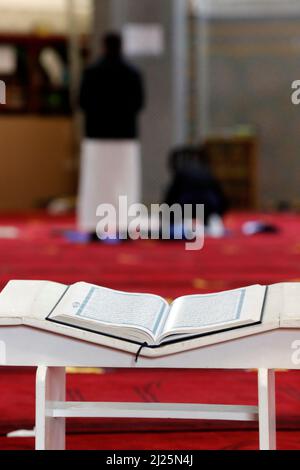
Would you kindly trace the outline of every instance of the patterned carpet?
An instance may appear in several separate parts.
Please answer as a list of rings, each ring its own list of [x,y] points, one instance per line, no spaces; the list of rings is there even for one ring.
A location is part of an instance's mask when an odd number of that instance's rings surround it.
[[[86,244],[76,244],[69,242],[65,234],[75,228],[73,217],[54,218],[41,214],[33,214],[20,217],[7,216],[0,219],[0,285],[1,289],[9,279],[47,279],[68,284],[81,280],[121,290],[156,293],[172,300],[182,294],[204,293],[238,287],[255,283],[269,284],[284,281],[300,280],[300,217],[296,215],[285,215],[231,214],[226,221],[228,236],[222,240],[207,239],[204,249],[198,252],[186,252],[182,242],[166,242],[152,241],[126,242],[120,245]],[[250,371],[238,372],[206,371],[202,372],[190,371],[163,372],[95,371],[79,375],[73,369],[68,378],[68,395],[71,400],[115,400],[204,402],[256,404],[256,374]],[[95,420],[82,421],[74,420],[68,424],[68,449],[240,449],[257,448],[258,437],[255,425],[243,424],[192,422],[167,422]],[[17,428],[31,428],[34,422],[34,371],[2,368],[0,372],[0,381],[2,393],[0,404],[0,449],[33,449],[33,439],[6,439],[6,433]],[[278,372],[278,404],[279,448],[300,448],[300,375],[296,372]],[[269,234],[246,237],[241,233],[241,226],[246,220],[262,220],[276,225],[280,230],[278,234]]]

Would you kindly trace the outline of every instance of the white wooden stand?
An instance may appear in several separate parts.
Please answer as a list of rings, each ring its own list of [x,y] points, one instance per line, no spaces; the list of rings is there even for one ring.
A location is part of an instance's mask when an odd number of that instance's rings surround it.
[[[149,418],[156,419],[200,419],[246,421],[259,420],[260,448],[264,450],[276,449],[275,374],[274,369],[299,369],[300,365],[294,362],[294,343],[300,339],[300,332],[296,329],[281,329],[258,334],[163,357],[151,358],[141,356],[136,364],[133,354],[36,329],[24,326],[9,326],[0,328],[0,365],[11,366],[37,366],[36,397],[36,448],[40,450],[45,449],[65,449],[65,419],[73,417]],[[125,403],[77,403],[65,401],[65,370],[66,366],[75,367],[96,367],[142,369],[221,369],[229,371],[235,369],[258,369],[258,407],[191,404]]]
[[[259,425],[260,447],[261,450],[276,450],[276,415],[275,392],[275,370],[259,369],[258,372],[258,377],[259,417]]]
[[[36,450],[65,450],[65,417],[59,417],[53,416],[51,412],[53,404],[54,402],[65,403],[66,387],[65,369],[63,368],[47,367],[41,366],[37,368],[36,381]]]
[[[37,370],[36,391],[36,450],[63,450],[65,446],[65,418],[131,418],[203,420],[250,421],[259,421],[260,439],[260,449],[265,450],[274,450],[276,446],[275,407],[274,371],[263,369],[258,370],[259,407],[251,406],[207,405],[197,404],[170,404],[148,403],[111,403],[65,402],[65,368],[60,368],[40,366]]]

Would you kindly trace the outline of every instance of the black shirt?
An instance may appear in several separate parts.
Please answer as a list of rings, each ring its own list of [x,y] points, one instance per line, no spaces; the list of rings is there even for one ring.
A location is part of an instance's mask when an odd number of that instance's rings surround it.
[[[138,137],[138,128],[137,123],[138,113],[144,108],[144,89],[142,76],[139,71],[129,64],[122,57],[110,58],[108,57],[99,61],[87,68],[83,75],[80,94],[80,106],[85,114],[85,133],[87,138],[104,139],[134,139]]]

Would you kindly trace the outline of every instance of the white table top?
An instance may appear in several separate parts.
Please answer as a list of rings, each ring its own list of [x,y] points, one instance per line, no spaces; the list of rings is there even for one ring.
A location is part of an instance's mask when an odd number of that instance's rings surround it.
[[[17,366],[37,366],[42,365],[56,367],[65,367],[69,366],[80,367],[138,368],[161,368],[238,369],[259,368],[274,369],[278,368],[291,369],[300,369],[300,329],[282,329],[254,334],[246,337],[200,347],[196,349],[176,353],[161,357],[146,357],[140,356],[136,364],[134,354],[68,337],[57,334],[20,325],[21,326],[0,326],[0,365]]]

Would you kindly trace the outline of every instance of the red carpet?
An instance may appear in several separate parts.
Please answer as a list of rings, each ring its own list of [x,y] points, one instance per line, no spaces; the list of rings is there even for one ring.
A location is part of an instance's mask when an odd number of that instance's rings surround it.
[[[117,289],[151,292],[171,298],[184,294],[203,293],[248,285],[254,283],[273,283],[283,281],[300,280],[300,217],[291,215],[265,216],[259,218],[276,224],[281,230],[279,235],[261,235],[246,239],[240,232],[241,223],[250,217],[241,214],[228,217],[227,226],[231,233],[226,240],[207,240],[204,249],[199,252],[186,252],[183,243],[156,242],[152,241],[130,242],[115,246],[94,245],[74,245],[64,240],[61,231],[66,228],[73,228],[73,219],[49,218],[45,216],[8,217],[0,219],[0,226],[14,226],[19,228],[19,238],[10,240],[0,239],[0,288],[10,279],[46,279],[67,283],[83,280]],[[136,372],[118,371],[99,375],[68,376],[68,394],[70,400],[164,401],[256,404],[256,375],[250,372],[225,373],[220,371]],[[68,449],[244,449],[257,448],[258,437],[255,425],[230,423],[125,421],[101,420],[75,420],[68,423]],[[0,370],[1,397],[0,406],[0,449],[29,449],[33,447],[33,440],[6,439],[5,434],[13,429],[33,427],[34,417],[34,371],[4,368]],[[300,448],[300,372],[279,372],[278,377],[278,404],[279,448]]]

